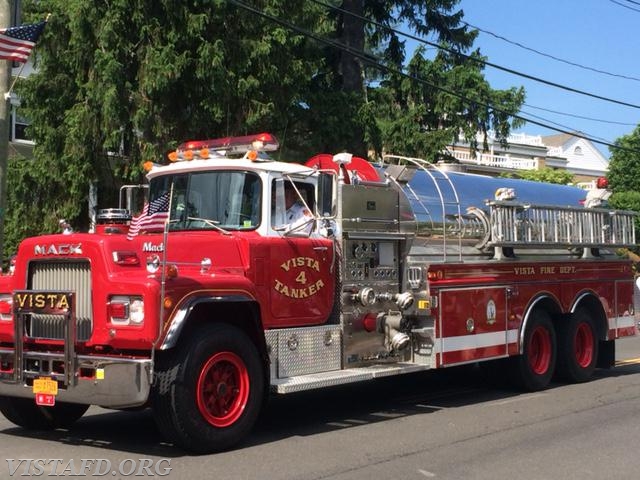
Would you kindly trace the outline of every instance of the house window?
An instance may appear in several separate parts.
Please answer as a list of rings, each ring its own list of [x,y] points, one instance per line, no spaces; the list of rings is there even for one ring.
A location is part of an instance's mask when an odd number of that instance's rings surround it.
[[[576,146],[574,150],[574,155],[581,155],[583,154],[582,149],[580,146]]]
[[[28,143],[32,144],[33,142],[27,133],[27,127],[31,124],[25,117],[21,116],[19,108],[14,108],[11,115],[11,141],[16,142],[24,143]]]

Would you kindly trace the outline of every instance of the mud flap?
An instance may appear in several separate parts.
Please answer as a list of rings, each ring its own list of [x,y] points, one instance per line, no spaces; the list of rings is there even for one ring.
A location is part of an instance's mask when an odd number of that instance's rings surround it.
[[[603,368],[607,369],[612,368],[615,364],[615,341],[612,340],[608,341],[599,341],[599,354],[596,366],[598,368]]]

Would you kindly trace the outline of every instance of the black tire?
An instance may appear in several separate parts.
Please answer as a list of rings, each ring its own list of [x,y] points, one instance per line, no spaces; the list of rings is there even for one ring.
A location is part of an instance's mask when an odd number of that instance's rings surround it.
[[[582,308],[572,314],[567,320],[559,325],[558,338],[558,373],[561,378],[572,383],[579,383],[588,381],[592,376],[597,364],[599,349],[599,345],[594,320],[586,309]]]
[[[5,397],[0,397],[0,412],[11,422],[21,427],[32,430],[50,430],[58,428],[68,428],[83,416],[89,407],[89,405],[58,402],[53,406],[49,407],[40,406],[36,405],[35,400],[27,398]]]
[[[157,376],[153,391],[152,404],[155,419],[158,427],[167,440],[189,451],[196,453],[208,453],[232,447],[244,438],[252,428],[259,414],[264,399],[265,379],[261,360],[256,347],[244,333],[236,327],[224,324],[207,325],[191,333],[191,338],[180,345],[175,351],[161,352],[156,365]]]
[[[523,353],[510,359],[510,374],[512,382],[521,389],[528,391],[536,391],[544,389],[549,385],[555,370],[557,346],[556,335],[550,316],[546,311],[539,310],[532,313],[525,331]]]

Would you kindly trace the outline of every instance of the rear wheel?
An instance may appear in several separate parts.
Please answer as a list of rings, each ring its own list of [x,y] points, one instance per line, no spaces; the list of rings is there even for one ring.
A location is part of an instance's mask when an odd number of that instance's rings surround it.
[[[52,407],[37,406],[34,399],[9,397],[0,397],[0,412],[9,420],[13,423],[24,428],[35,430],[51,430],[57,428],[65,428],[69,427],[83,416],[89,407],[89,405],[58,402]]]
[[[153,407],[158,426],[167,439],[190,451],[204,453],[226,449],[239,442],[251,430],[258,416],[264,398],[264,378],[261,361],[255,346],[242,331],[230,325],[219,324],[205,327],[195,332],[191,341],[184,344],[174,352],[165,352],[158,360],[157,368],[158,380],[154,388]]]
[[[596,367],[598,356],[598,341],[594,321],[586,309],[579,309],[573,314],[559,328],[558,374],[564,379],[570,382],[577,383],[584,382],[590,379]]]
[[[537,391],[547,387],[553,375],[556,362],[556,334],[549,315],[546,311],[534,311],[526,328],[524,338],[523,353],[511,359],[511,379],[519,387],[528,391]]]

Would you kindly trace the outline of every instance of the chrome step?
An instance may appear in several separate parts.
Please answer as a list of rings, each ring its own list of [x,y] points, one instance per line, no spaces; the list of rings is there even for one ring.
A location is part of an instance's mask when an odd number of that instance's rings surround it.
[[[390,376],[428,370],[430,366],[424,365],[418,365],[411,363],[395,363],[386,365],[377,365],[365,367],[331,371],[271,380],[271,390],[276,393],[281,394],[291,393],[364,381]]]

